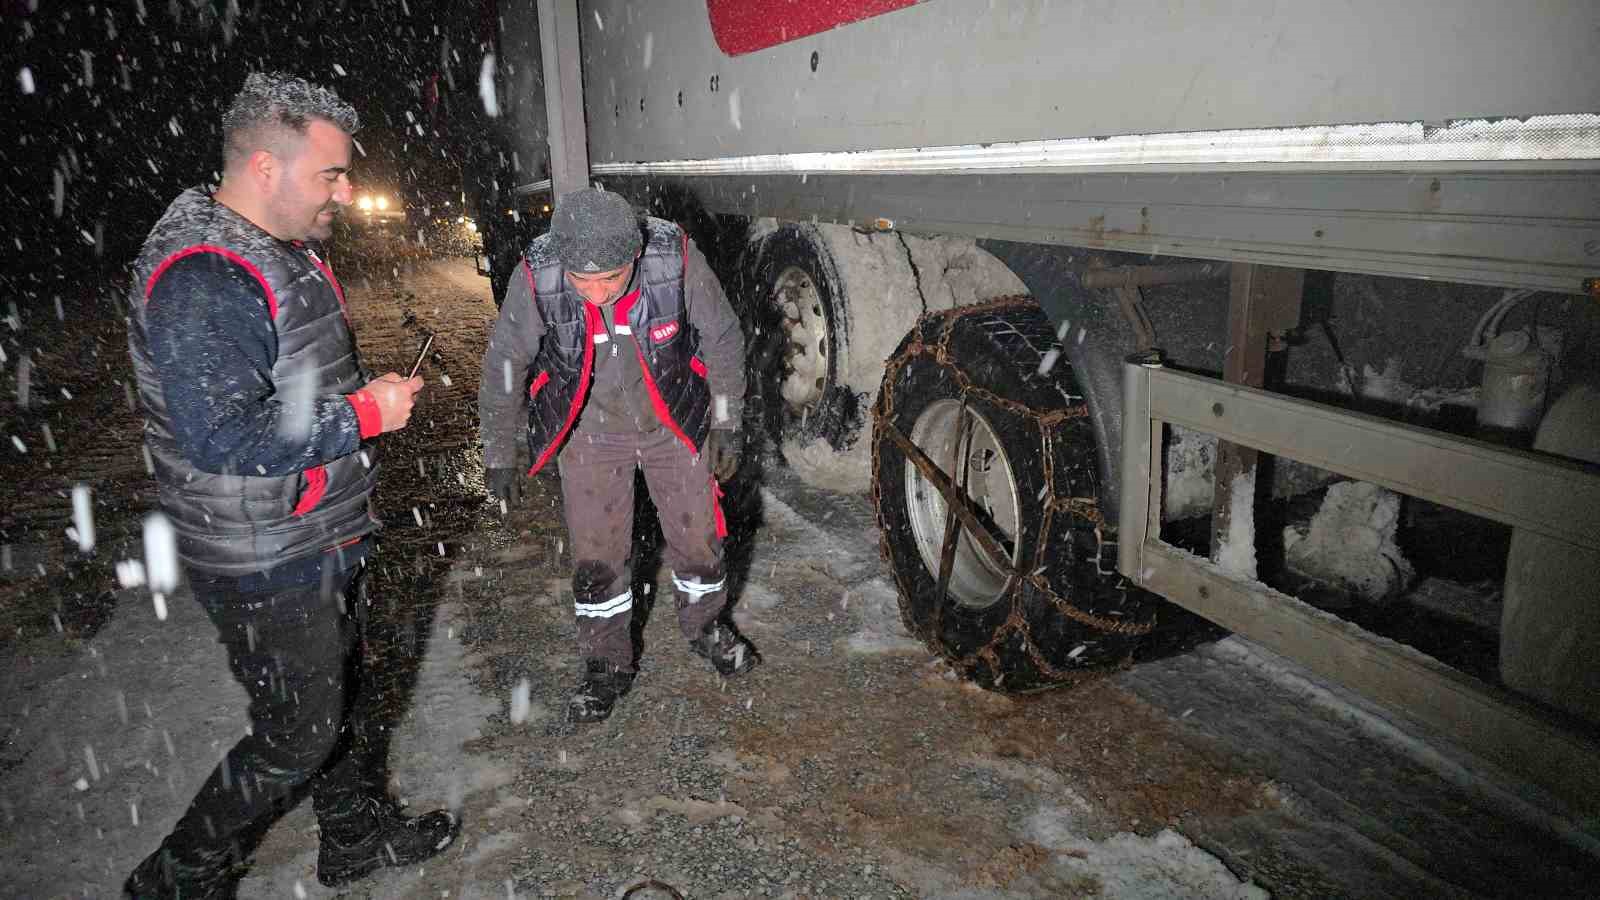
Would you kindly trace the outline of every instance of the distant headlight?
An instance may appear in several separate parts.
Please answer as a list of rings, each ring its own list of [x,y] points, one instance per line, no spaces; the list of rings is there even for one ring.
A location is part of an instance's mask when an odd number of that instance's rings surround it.
[[[388,208],[389,204],[388,198],[381,195],[377,197],[375,202],[378,210],[385,210]]]
[[[374,206],[374,200],[369,196],[363,196],[358,199],[357,204],[358,208],[364,211],[371,211]]]
[[[475,233],[479,229],[475,221],[471,219],[465,219],[465,225],[468,230]]]

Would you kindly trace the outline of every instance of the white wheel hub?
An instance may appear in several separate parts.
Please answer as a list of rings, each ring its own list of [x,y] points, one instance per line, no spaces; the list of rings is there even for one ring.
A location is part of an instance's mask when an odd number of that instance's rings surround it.
[[[781,393],[786,403],[797,412],[804,412],[821,400],[829,372],[829,362],[833,352],[823,299],[810,275],[798,267],[790,267],[781,272],[774,284],[775,299],[783,315],[786,342],[785,355],[785,376],[781,385]]]
[[[948,595],[959,604],[974,609],[987,608],[999,600],[1017,554],[1016,539],[1019,532],[1019,500],[1014,471],[995,431],[985,417],[968,407],[962,432],[958,433],[962,404],[950,398],[934,402],[919,415],[908,438],[968,497],[972,507],[1008,549],[1013,559],[995,559],[971,537],[970,532],[962,525],[952,561]],[[909,461],[904,468],[906,502],[913,536],[924,565],[937,581],[947,525],[948,506],[941,492]]]

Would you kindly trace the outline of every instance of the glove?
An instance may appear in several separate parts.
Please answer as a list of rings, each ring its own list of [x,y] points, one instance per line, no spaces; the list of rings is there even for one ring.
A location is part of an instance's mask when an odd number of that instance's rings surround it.
[[[703,453],[714,476],[721,481],[726,481],[733,477],[738,468],[743,448],[743,437],[740,431],[732,429],[713,428],[709,433],[703,449]]]
[[[522,475],[514,466],[505,468],[488,468],[485,472],[486,487],[490,496],[504,503],[508,508],[520,502],[522,490]]]

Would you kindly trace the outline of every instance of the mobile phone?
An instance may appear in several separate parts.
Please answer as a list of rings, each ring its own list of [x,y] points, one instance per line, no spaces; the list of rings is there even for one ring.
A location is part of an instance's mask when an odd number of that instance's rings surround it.
[[[407,379],[415,377],[430,350],[435,335],[429,334],[414,364],[411,369]]]

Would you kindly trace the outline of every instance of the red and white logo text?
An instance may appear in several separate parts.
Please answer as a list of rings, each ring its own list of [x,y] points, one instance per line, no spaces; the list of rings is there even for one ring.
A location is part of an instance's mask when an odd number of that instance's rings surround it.
[[[650,336],[653,342],[660,343],[665,341],[676,335],[679,329],[679,324],[676,322],[672,322],[650,329]]]

